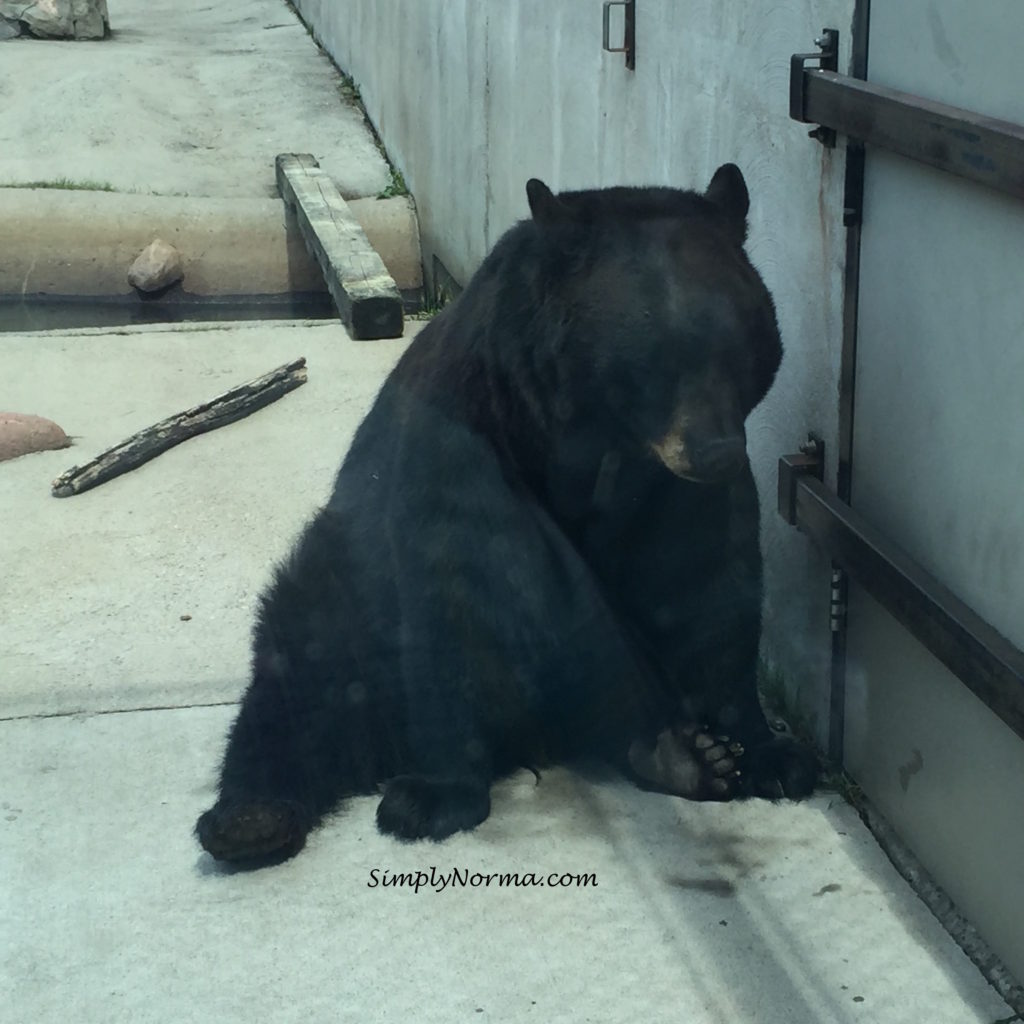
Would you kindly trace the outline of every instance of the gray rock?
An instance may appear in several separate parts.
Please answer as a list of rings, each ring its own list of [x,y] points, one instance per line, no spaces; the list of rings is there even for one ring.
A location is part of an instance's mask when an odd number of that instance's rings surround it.
[[[22,33],[22,29],[20,21],[16,20],[0,15],[0,41],[19,37]]]
[[[26,31],[32,35],[43,38],[103,39],[109,33],[109,19],[106,0],[4,0],[0,0],[0,22],[15,25],[19,32]],[[2,35],[6,31],[0,23],[0,38],[13,37]]]
[[[145,248],[135,260],[128,272],[128,281],[135,288],[144,292],[158,292],[184,278],[182,258],[179,252],[168,243],[158,238]]]

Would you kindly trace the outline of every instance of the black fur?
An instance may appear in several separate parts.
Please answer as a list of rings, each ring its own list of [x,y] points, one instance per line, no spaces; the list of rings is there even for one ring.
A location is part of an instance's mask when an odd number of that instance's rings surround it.
[[[422,330],[385,383],[340,469],[330,502],[313,520],[265,595],[255,631],[252,679],[229,737],[216,805],[197,822],[198,839],[217,858],[253,863],[298,852],[309,829],[346,796],[384,788],[377,825],[400,839],[441,838],[487,818],[491,781],[516,767],[596,754],[628,768],[630,746],[697,723],[731,738],[738,769],[721,785],[724,766],[696,757],[702,780],[683,796],[804,796],[813,786],[816,765],[808,751],[770,735],[754,689],[762,603],[758,498],[745,453],[744,420],[770,387],[782,355],[771,297],[742,250],[748,199],[741,173],[729,164],[717,172],[706,196],[668,189],[615,189],[554,195],[539,181],[527,186],[533,217],[502,237],[459,299]],[[661,743],[661,755],[687,757],[688,744]],[[662,788],[677,791],[685,772],[667,772]]]

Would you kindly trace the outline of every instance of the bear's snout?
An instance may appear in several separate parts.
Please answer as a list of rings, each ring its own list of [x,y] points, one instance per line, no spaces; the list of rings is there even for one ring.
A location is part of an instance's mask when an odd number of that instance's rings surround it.
[[[741,434],[718,437],[694,444],[689,442],[684,434],[673,433],[650,446],[670,472],[681,478],[700,483],[712,483],[725,481],[737,475],[746,464],[746,438]]]
[[[728,479],[738,474],[746,464],[746,448],[745,439],[741,434],[728,437],[713,439],[696,448],[692,453],[690,458],[692,474],[701,480],[710,482]]]

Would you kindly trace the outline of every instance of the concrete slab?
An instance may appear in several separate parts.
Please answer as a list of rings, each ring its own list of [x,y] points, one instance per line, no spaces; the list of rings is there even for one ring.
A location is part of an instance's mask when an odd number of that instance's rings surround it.
[[[824,796],[802,806],[703,806],[637,791],[622,783],[586,781],[567,771],[547,771],[539,784],[526,772],[496,787],[493,816],[476,832],[436,844],[399,845],[374,833],[374,799],[358,799],[311,838],[309,848],[291,863],[255,873],[221,873],[188,835],[195,816],[211,799],[212,751],[217,749],[233,709],[207,708],[0,723],[0,869],[3,873],[0,976],[7,1020],[37,1024],[105,1024],[370,1021],[630,1022],[682,1024],[989,1024],[1010,1014],[888,864],[849,806]],[[439,875],[513,873],[593,875],[593,886],[450,885],[442,891],[372,883],[434,868]]]
[[[300,354],[308,358],[310,383],[251,418],[184,444],[133,473],[72,499],[50,498],[49,480],[78,457],[75,450],[29,456],[0,466],[0,937],[2,1019],[37,1024],[342,1021],[665,1022],[692,1024],[987,1024],[1013,1016],[889,864],[850,806],[826,793],[803,805],[700,805],[638,791],[618,780],[547,770],[539,784],[525,771],[496,787],[493,815],[478,831],[437,844],[400,845],[375,834],[373,798],[356,800],[312,836],[306,852],[286,865],[250,874],[223,872],[193,843],[190,827],[212,798],[216,760],[245,678],[253,603],[271,565],[330,486],[336,463],[381,381],[408,341],[352,343],[338,325],[296,325],[57,333],[0,337],[0,403],[55,417],[87,456],[141,426]],[[383,884],[402,872],[478,875],[440,890]],[[482,874],[534,873],[544,885],[479,884]],[[550,874],[592,874],[597,885],[551,885]]]
[[[283,0],[117,0],[110,10],[112,37],[92,43],[16,39],[3,43],[3,103],[0,107],[0,185],[62,178],[108,184],[117,190],[174,195],[260,197],[276,195],[273,160],[278,152],[313,152],[347,198],[375,195],[391,183],[390,171],[364,122],[362,112],[342,94],[340,76]]]
[[[386,374],[419,326],[413,322],[403,340],[355,343],[338,324],[218,325],[0,336],[0,408],[35,411],[57,421],[75,440],[74,448],[23,457],[0,466],[0,622],[3,635],[0,698],[4,716],[235,700],[245,679],[248,637],[257,593],[311,511],[328,496],[339,460]],[[52,478],[140,429],[299,356],[308,358],[309,383],[243,421],[188,441],[135,471],[81,495],[60,500],[49,495]]]

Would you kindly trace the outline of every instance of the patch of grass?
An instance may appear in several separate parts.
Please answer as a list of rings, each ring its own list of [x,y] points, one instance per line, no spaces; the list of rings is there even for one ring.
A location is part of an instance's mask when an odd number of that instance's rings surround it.
[[[819,790],[834,792],[841,797],[844,801],[860,811],[863,803],[863,789],[844,770],[823,759],[822,771],[818,785]]]
[[[361,92],[351,76],[343,72],[339,72],[340,78],[339,92],[344,99],[348,102],[362,106]]]
[[[391,181],[387,187],[377,194],[376,199],[386,199],[410,194],[401,171],[397,169],[391,160],[375,127],[368,115],[362,100],[360,89],[351,76],[339,70],[340,81],[339,92],[344,101],[359,108],[365,124],[369,131],[377,149],[388,165],[391,175]]]
[[[407,314],[407,319],[415,321],[427,321],[431,320],[435,317],[446,307],[450,300],[449,296],[445,294],[436,295],[420,310],[415,313]]]
[[[57,179],[7,183],[0,187],[9,188],[34,189],[78,190],[112,192],[118,191],[110,183],[87,180],[77,181],[63,177]]]
[[[403,176],[401,172],[391,165],[391,174],[392,180],[388,187],[377,194],[377,199],[387,199],[399,196],[407,196],[409,193]]]

